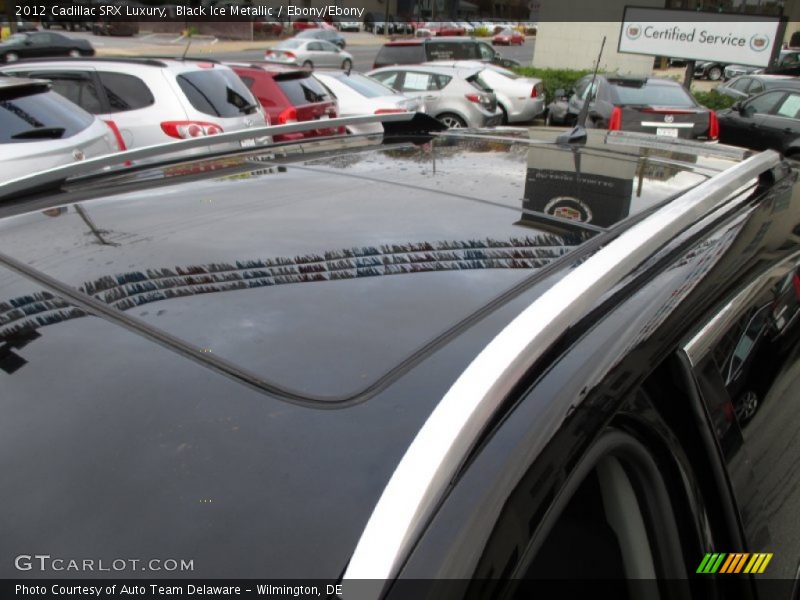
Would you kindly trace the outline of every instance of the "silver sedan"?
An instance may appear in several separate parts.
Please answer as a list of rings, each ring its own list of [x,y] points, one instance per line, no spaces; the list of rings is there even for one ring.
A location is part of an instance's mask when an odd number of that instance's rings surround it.
[[[267,50],[265,54],[266,61],[289,65],[301,66],[310,70],[316,67],[323,67],[340,68],[347,71],[352,70],[353,60],[352,55],[329,42],[322,40],[293,38],[286,40]]]

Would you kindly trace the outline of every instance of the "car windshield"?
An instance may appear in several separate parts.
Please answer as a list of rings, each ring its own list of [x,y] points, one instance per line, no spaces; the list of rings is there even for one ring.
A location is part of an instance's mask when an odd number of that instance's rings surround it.
[[[346,85],[365,97],[370,98],[397,94],[396,91],[373,79],[363,75],[355,73],[349,75],[336,73],[331,76],[345,85]]]
[[[17,33],[19,34],[14,34],[8,37],[3,43],[6,44],[19,44],[24,43],[28,36]]]
[[[679,85],[644,84],[636,83],[615,83],[612,87],[616,96],[616,103],[623,105],[666,106],[684,108],[695,108],[696,104],[684,89]]]
[[[513,35],[513,31],[510,29],[504,29],[497,35],[509,36]]]

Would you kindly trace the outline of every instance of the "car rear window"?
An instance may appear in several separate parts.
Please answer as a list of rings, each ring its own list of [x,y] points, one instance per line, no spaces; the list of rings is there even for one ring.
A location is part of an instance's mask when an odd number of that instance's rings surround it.
[[[282,78],[280,79],[276,78],[276,82],[292,104],[296,106],[312,103],[323,102],[331,100],[330,95],[324,86],[311,76],[304,76],[302,77]]]
[[[339,73],[332,75],[338,81],[354,90],[363,96],[369,98],[393,95],[398,94],[393,89],[371,78],[355,73],[348,75]]]
[[[155,99],[148,86],[139,78],[128,74],[109,72],[97,72],[109,100],[110,112],[119,112],[140,109],[155,104]]]
[[[425,44],[426,51],[428,60],[479,60],[482,58],[476,43],[468,41],[460,42],[440,42],[432,41]]]
[[[375,65],[410,64],[420,63],[425,61],[425,53],[421,44],[417,45],[406,45],[384,46],[380,49],[375,60]]]
[[[629,83],[615,83],[611,85],[616,104],[627,105],[668,106],[673,107],[691,108],[698,106],[681,85],[672,85]]]
[[[477,73],[466,78],[469,83],[481,91],[489,93],[493,92],[493,88],[487,79],[487,73],[490,71],[484,70],[479,73]],[[488,78],[491,79],[491,75],[489,75]]]
[[[94,120],[93,116],[55,92],[49,91],[16,96],[0,90],[0,143],[17,143],[41,141],[47,139],[64,139],[76,135],[91,125]],[[60,135],[54,134],[43,137],[35,135],[36,130],[50,129],[63,131]]]
[[[202,113],[215,116],[229,118],[254,113],[257,109],[256,101],[245,85],[233,71],[215,68],[206,70],[187,72],[177,76],[178,83],[194,108]]]

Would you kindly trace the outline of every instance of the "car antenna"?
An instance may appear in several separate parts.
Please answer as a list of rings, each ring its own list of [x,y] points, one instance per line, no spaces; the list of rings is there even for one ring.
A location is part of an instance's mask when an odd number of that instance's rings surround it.
[[[561,144],[586,143],[587,135],[585,127],[585,123],[588,116],[588,110],[591,96],[594,92],[594,87],[595,81],[607,36],[603,36],[602,42],[589,88],[589,93],[579,113],[576,124],[570,132],[559,135],[556,139],[556,143]]]
[[[181,57],[181,61],[185,61],[191,42],[191,36],[190,34],[187,38],[187,43]]]

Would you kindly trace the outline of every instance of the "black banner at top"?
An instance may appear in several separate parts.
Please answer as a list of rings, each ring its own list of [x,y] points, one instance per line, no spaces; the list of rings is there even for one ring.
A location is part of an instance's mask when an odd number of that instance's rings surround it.
[[[554,3],[543,0],[503,0],[499,2],[484,0],[389,0],[378,2],[374,0],[175,0],[168,2],[157,0],[38,0],[0,0],[0,13],[31,21],[66,21],[80,23],[104,21],[169,22],[201,22],[294,21],[302,19],[320,21],[379,21],[385,17],[387,4],[390,21],[403,21],[421,25],[432,21],[437,23],[464,20],[475,22],[519,23],[587,21],[612,22],[621,20],[626,4],[638,4],[619,0],[599,3],[595,0],[560,0]],[[800,0],[788,0],[755,5],[744,0],[732,0],[721,12],[711,0],[697,2],[698,12],[677,18],[701,21],[718,21],[745,16],[792,16],[800,10]],[[671,8],[677,4],[672,0],[659,0],[660,8]]]

